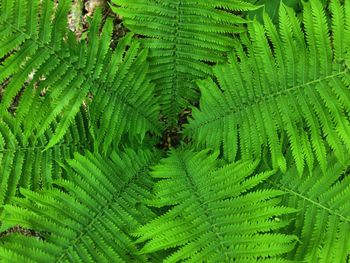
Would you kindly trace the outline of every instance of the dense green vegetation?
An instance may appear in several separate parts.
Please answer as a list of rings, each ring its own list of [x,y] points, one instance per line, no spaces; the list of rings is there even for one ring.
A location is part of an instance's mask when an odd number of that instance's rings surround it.
[[[86,24],[75,27],[85,32],[73,32],[70,20],[73,12],[71,0],[0,0],[0,262],[302,262],[347,263],[350,259],[350,0],[269,1],[259,0],[112,0],[86,17]]]

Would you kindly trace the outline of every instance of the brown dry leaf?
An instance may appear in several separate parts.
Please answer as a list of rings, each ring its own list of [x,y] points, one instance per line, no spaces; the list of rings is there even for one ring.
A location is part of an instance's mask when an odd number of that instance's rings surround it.
[[[84,1],[85,3],[85,8],[88,13],[87,12],[87,16],[91,16],[93,12],[97,7],[104,6],[106,5],[106,1],[104,0],[88,0]]]

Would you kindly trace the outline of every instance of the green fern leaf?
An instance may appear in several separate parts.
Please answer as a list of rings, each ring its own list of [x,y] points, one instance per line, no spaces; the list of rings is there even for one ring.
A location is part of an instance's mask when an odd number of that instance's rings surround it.
[[[232,34],[245,31],[242,24],[247,22],[231,12],[235,11],[256,9],[256,7],[243,1],[232,0],[226,1],[217,1],[161,0],[113,0],[112,9],[123,17],[123,24],[133,32],[147,37],[142,42],[144,47],[150,49],[150,76],[156,85],[163,113],[168,119],[170,125],[176,124],[177,116],[181,110],[189,106],[189,102],[197,97],[197,91],[194,80],[213,74],[208,63],[226,62],[225,54],[233,48]]]
[[[294,167],[285,174],[271,180],[272,186],[281,190],[287,193],[284,197],[284,204],[293,207],[299,211],[294,222],[290,227],[288,232],[299,236],[301,241],[297,243],[296,248],[290,254],[288,258],[302,262],[318,262],[322,263],[335,262],[348,262],[350,255],[350,176],[345,167],[338,162],[334,156],[329,156],[329,164],[326,174],[323,174],[319,166],[314,169],[312,175],[306,174],[302,177],[298,177],[296,167]]]
[[[150,205],[158,207],[171,207],[167,212],[139,229],[135,234],[139,236],[138,243],[148,241],[141,251],[147,253],[174,248],[174,252],[167,257],[164,262],[266,262],[283,260],[278,257],[294,248],[295,237],[271,232],[285,226],[287,222],[272,218],[294,211],[288,208],[279,206],[280,196],[284,192],[269,189],[258,191],[250,191],[258,184],[270,176],[271,172],[252,175],[259,162],[239,162],[220,167],[216,154],[208,156],[207,150],[197,153],[186,150],[174,151],[169,156],[153,169],[152,177],[162,179],[155,184],[155,198],[150,201]]]
[[[108,18],[101,29],[102,19],[102,11],[98,10],[91,21],[87,41],[78,42],[72,32],[67,30],[67,15],[70,8],[71,0],[65,0],[59,1],[57,6],[50,0],[37,1],[23,0],[0,0],[0,57],[4,57],[4,61],[0,66],[0,84],[9,79],[0,104],[0,113],[4,114],[11,108],[15,97],[20,97],[20,103],[15,112],[18,123],[25,125],[25,136],[30,137],[33,132],[39,137],[43,135],[58,116],[60,120],[46,148],[51,147],[60,141],[72,123],[82,104],[88,104],[88,95],[94,98],[98,97],[98,102],[93,100],[92,105],[94,109],[91,121],[94,123],[97,141],[106,150],[112,140],[119,140],[121,136],[127,132],[131,135],[143,137],[147,131],[159,132],[158,115],[158,107],[153,95],[154,88],[145,77],[148,68],[145,51],[140,49],[140,43],[132,40],[130,34],[115,51],[111,50],[110,45],[113,26],[112,19]],[[105,131],[109,126],[109,134]],[[30,73],[33,77],[29,78]]]
[[[149,191],[153,184],[151,178],[147,175],[148,167],[159,159],[158,155],[147,151],[137,151],[128,150],[119,155],[113,152],[108,159],[97,154],[87,153],[83,155],[76,154],[73,160],[68,161],[69,180],[61,180],[55,181],[56,187],[44,191],[34,192],[24,189],[20,189],[25,198],[16,198],[13,205],[6,205],[1,218],[4,222],[1,227],[2,232],[15,225],[37,230],[42,239],[11,234],[0,240],[0,259],[18,262],[25,258],[25,262],[58,262],[63,261],[86,262],[146,262],[148,256],[138,255],[136,247],[133,243],[129,233],[155,216],[153,212],[145,207],[141,202],[145,199],[150,197]]]
[[[92,144],[90,136],[88,132],[87,121],[83,114],[78,114],[75,118],[74,125],[71,126],[60,143],[46,151],[43,151],[53,134],[52,130],[55,128],[54,124],[39,138],[30,138],[26,141],[23,135],[23,129],[15,134],[16,120],[9,115],[0,122],[0,214],[4,204],[10,203],[12,198],[17,194],[19,187],[27,188],[35,191],[51,187],[53,181],[63,177],[64,173],[63,168],[58,164],[65,158],[73,157],[73,152],[80,152],[84,149],[92,148]]]
[[[282,5],[280,9],[280,26],[278,31],[266,15],[264,28],[258,21],[249,26],[249,35],[242,36],[240,42],[236,42],[235,51],[229,55],[229,64],[217,66],[214,70],[220,89],[212,79],[197,82],[202,93],[199,109],[193,109],[193,117],[184,133],[200,144],[217,149],[223,144],[225,158],[231,161],[235,160],[238,156],[246,160],[260,158],[264,147],[269,147],[273,167],[286,171],[286,162],[283,156],[285,141],[289,143],[298,170],[301,175],[306,164],[312,169],[315,158],[324,172],[326,171],[326,152],[329,146],[335,153],[339,161],[344,162],[346,152],[350,150],[350,125],[349,121],[350,99],[349,84],[350,74],[348,65],[350,44],[349,35],[350,14],[346,12],[350,5],[348,0],[343,6],[338,0],[332,1],[331,9],[332,15],[332,28],[328,24],[322,4],[316,0],[312,0],[304,4],[303,25],[298,19],[292,9]],[[301,27],[305,27],[305,35]]]

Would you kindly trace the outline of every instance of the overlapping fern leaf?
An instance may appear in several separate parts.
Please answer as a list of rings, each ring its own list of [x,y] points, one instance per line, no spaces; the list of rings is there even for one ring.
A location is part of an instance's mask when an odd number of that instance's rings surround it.
[[[162,111],[168,119],[170,125],[174,125],[181,110],[189,105],[189,101],[197,98],[197,90],[194,81],[199,78],[205,78],[212,73],[209,63],[226,62],[225,54],[235,46],[232,38],[233,34],[244,31],[242,24],[246,22],[242,17],[233,14],[233,11],[256,9],[254,6],[244,1],[235,0],[223,1],[163,0],[112,0],[116,6],[111,6],[115,12],[122,16],[124,25],[128,27],[132,32],[145,36],[142,42],[144,47],[150,49],[150,76],[156,85],[162,107]]]
[[[132,34],[128,34],[125,38],[118,42],[118,46],[115,52],[109,55],[109,63],[100,77],[106,81],[105,86],[97,87],[92,100],[90,108],[91,118],[91,126],[94,130],[96,144],[101,146],[105,153],[112,143],[117,144],[121,141],[122,136],[126,135],[135,140],[139,139],[142,140],[147,132],[152,132],[158,135],[161,130],[161,126],[158,121],[159,113],[159,106],[155,97],[154,88],[146,76],[148,71],[147,51],[140,48],[140,43],[132,38]]]
[[[350,178],[348,169],[350,162],[345,167],[337,161],[334,156],[329,156],[328,168],[326,174],[323,174],[319,166],[314,169],[312,174],[307,173],[302,177],[297,176],[298,172],[295,166],[286,173],[270,181],[272,186],[287,193],[284,197],[284,204],[290,207],[293,207],[299,211],[296,215],[296,219],[290,227],[288,232],[299,236],[300,240],[296,247],[288,257],[299,262],[318,262],[322,263],[337,262],[349,262],[350,258]]]
[[[316,160],[325,172],[328,146],[334,151],[339,161],[345,162],[345,152],[350,151],[350,127],[349,123],[350,95],[349,89],[350,81],[350,52],[350,1],[346,1],[342,4],[339,0],[332,0],[329,6],[331,17],[329,24],[321,2],[317,0],[311,0],[304,3],[303,19],[302,24],[291,9],[282,5],[279,12],[280,22],[278,31],[266,15],[264,26],[255,22],[249,26],[249,34],[241,37],[241,41],[236,41],[234,52],[229,55],[229,64],[217,66],[214,71],[220,87],[211,79],[198,82],[202,93],[199,110],[194,108],[193,114],[194,118],[187,127],[186,134],[198,143],[218,149],[222,146],[227,160],[260,158],[265,147],[268,147],[274,168],[278,167],[286,172],[286,162],[284,156],[286,142],[290,145],[298,171],[301,175],[306,164],[312,169]]]
[[[102,13],[98,10],[90,24],[88,35],[88,40],[78,41],[73,33],[68,30],[67,23],[67,16],[71,4],[71,0],[60,0],[57,5],[51,0],[36,1],[26,0],[0,0],[0,58],[4,60],[0,66],[0,83],[6,82],[6,88],[1,100],[0,110],[2,114],[12,107],[14,99],[21,99],[15,112],[18,124],[22,121],[25,128],[25,136],[29,137],[34,132],[40,137],[59,116],[60,120],[48,145],[50,147],[57,143],[63,136],[83,103],[89,103],[89,98],[97,98],[92,105],[97,108],[93,115],[94,129],[98,141],[106,137],[104,148],[110,142],[112,136],[116,141],[127,131],[132,135],[142,135],[147,131],[158,131],[155,122],[158,116],[156,103],[152,95],[153,87],[144,77],[148,66],[145,61],[146,51],[140,49],[139,44],[128,36],[115,51],[111,50],[110,45],[113,26],[112,20],[108,18],[101,29]],[[109,126],[109,131],[106,135],[106,122]],[[106,121],[102,124],[98,121],[102,118]],[[129,121],[124,121],[127,116]],[[117,127],[116,123],[122,124]]]
[[[84,155],[76,154],[73,160],[68,161],[69,180],[58,180],[54,182],[56,186],[48,190],[35,192],[25,189],[20,190],[25,198],[16,198],[13,205],[6,205],[1,218],[4,222],[0,230],[6,230],[15,225],[38,231],[40,238],[22,236],[15,234],[7,235],[0,240],[0,258],[7,262],[111,262],[143,262],[147,260],[146,256],[137,254],[137,249],[130,238],[129,233],[154,216],[153,212],[143,205],[142,201],[150,197],[149,191],[152,186],[152,179],[147,175],[148,167],[158,160],[158,154],[143,150],[136,152],[128,149],[124,153],[118,154],[114,152],[107,158],[89,152]]]
[[[270,189],[251,191],[255,186],[270,176],[271,172],[253,174],[258,162],[243,161],[222,166],[217,159],[217,154],[208,155],[208,150],[196,153],[188,150],[173,150],[169,157],[161,161],[160,165],[156,166],[152,172],[152,177],[162,179],[154,186],[155,198],[150,201],[150,205],[158,207],[171,207],[167,212],[139,229],[136,233],[139,237],[138,242],[148,241],[140,252],[150,253],[160,250],[175,249],[163,262],[283,262],[279,256],[293,249],[295,237],[271,232],[285,226],[286,222],[282,220],[275,220],[275,217],[292,212],[293,210],[279,205],[282,192]]]
[[[92,147],[92,142],[88,130],[88,121],[83,113],[76,115],[74,124],[70,127],[61,141],[53,147],[43,152],[53,133],[55,127],[55,123],[41,136],[37,138],[31,137],[25,140],[23,135],[24,131],[22,129],[15,133],[16,125],[16,120],[7,113],[0,122],[0,212],[1,213],[4,205],[10,203],[12,197],[18,194],[18,188],[23,187],[35,191],[49,188],[54,180],[61,178],[65,173],[59,163],[66,158],[71,158],[75,152],[81,152]]]

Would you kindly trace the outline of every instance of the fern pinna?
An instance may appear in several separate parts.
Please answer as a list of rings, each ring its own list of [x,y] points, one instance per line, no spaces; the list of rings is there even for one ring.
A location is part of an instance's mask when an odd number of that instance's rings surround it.
[[[108,5],[81,16],[86,31],[76,35],[68,25],[72,12],[72,2],[89,4],[91,0],[0,0],[0,262],[214,262],[303,262],[346,263],[350,261],[350,90],[350,0],[269,1],[241,0],[214,0],[206,1],[184,0],[111,0]],[[177,147],[164,147],[170,135],[181,141]],[[127,33],[120,37],[117,31],[121,23]],[[188,122],[182,118],[189,113]]]

